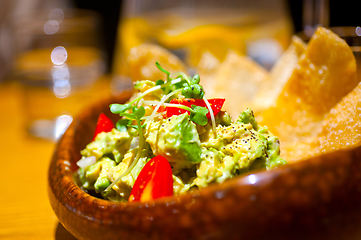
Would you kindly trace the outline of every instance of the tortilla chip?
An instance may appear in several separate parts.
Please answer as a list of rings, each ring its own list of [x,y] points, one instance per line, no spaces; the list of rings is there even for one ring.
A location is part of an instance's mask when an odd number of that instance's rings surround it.
[[[277,99],[284,87],[297,65],[300,57],[304,52],[307,46],[299,37],[293,36],[291,44],[274,65],[270,72],[270,80],[263,84],[256,97],[252,109],[254,109],[255,114],[257,114],[257,110],[264,110],[270,107],[275,104]]]
[[[165,74],[158,69],[155,65],[155,62],[158,61],[164,69],[172,73],[181,71],[187,73],[187,69],[184,63],[175,55],[166,49],[154,44],[142,44],[132,48],[127,58],[127,64],[130,76],[133,81],[142,80],[150,80],[155,81],[159,79],[165,79]]]
[[[329,30],[319,27],[312,37],[305,52],[301,56],[297,66],[294,70],[290,78],[276,101],[276,105],[264,111],[260,114],[258,119],[261,125],[267,125],[272,132],[279,137],[281,142],[284,147],[282,151],[287,160],[298,159],[303,155],[290,156],[287,152],[297,147],[297,143],[313,144],[317,138],[323,127],[322,122],[327,113],[348,93],[357,85],[358,81],[356,77],[356,60],[350,48],[344,40]]]
[[[262,84],[268,81],[269,75],[266,70],[248,57],[238,55],[235,52],[229,51],[224,62],[218,64],[215,69],[211,70],[209,74],[201,72],[202,69],[198,70],[201,77],[201,83],[205,91],[208,98],[219,97],[226,97],[226,101],[223,108],[234,118],[237,118],[240,112],[244,111],[248,107],[250,107]]]
[[[300,142],[287,146],[283,149],[285,152],[285,156],[293,161],[298,161],[312,156],[350,147],[356,146],[361,144],[361,82],[358,86],[342,99],[335,107],[331,109],[330,113],[326,115],[322,122],[321,130],[315,139],[308,142]]]
[[[326,117],[323,122],[322,126],[322,130],[319,135],[318,142],[318,152],[327,152],[357,145],[361,144],[361,84],[359,83],[357,87],[345,97],[343,98],[341,102],[334,107]]]
[[[331,31],[324,28],[318,28],[311,39],[305,55],[305,58],[299,62],[300,67],[305,71],[297,71],[294,73],[299,75],[299,81],[289,85],[289,93],[293,92],[299,97],[303,99],[313,112],[318,115],[325,114],[349,92],[356,87],[358,80],[356,77],[356,62],[352,51],[345,41]]]
[[[219,59],[209,52],[204,52],[206,53],[203,53],[199,63],[197,67],[197,71],[198,73],[202,78],[203,79],[207,79],[207,82],[206,80],[202,80],[201,84],[204,85],[204,84],[208,84],[207,89],[214,89],[213,86],[208,85],[213,84],[217,81],[214,80],[215,75],[214,77],[216,71],[220,64],[220,63]]]

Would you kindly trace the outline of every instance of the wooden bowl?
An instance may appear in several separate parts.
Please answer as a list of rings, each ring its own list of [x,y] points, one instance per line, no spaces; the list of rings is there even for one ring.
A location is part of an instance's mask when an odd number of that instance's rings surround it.
[[[355,148],[315,157],[299,163],[291,164],[269,171],[254,172],[195,192],[175,197],[166,198],[144,203],[116,203],[94,197],[84,192],[75,184],[72,175],[76,168],[76,161],[80,159],[80,152],[91,140],[99,113],[104,112],[109,113],[109,103],[124,102],[131,96],[126,94],[118,98],[109,98],[90,107],[76,118],[60,140],[55,151],[49,168],[48,177],[50,202],[61,224],[78,239],[249,239],[349,239],[360,239],[361,235],[361,147]]]

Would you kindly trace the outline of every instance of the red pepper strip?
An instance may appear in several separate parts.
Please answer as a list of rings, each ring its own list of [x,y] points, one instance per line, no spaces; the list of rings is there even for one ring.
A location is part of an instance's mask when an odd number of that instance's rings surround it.
[[[173,194],[173,183],[172,170],[170,165],[168,161],[163,157],[159,155],[153,158],[148,162],[145,165],[139,174],[135,182],[129,198],[129,202],[134,201],[138,201],[143,202],[153,200],[161,197],[172,196]]]
[[[203,99],[173,99],[169,102],[175,104],[181,104],[185,106],[191,107],[193,105],[204,107],[207,107],[206,104]],[[212,99],[207,99],[210,104],[213,111],[214,115],[218,114],[222,107],[225,101],[225,98],[216,98]],[[167,113],[167,117],[170,117],[174,115],[178,115],[182,114],[186,112],[189,114],[189,111],[175,107],[166,107]],[[206,117],[210,120],[210,113],[207,113]]]
[[[110,132],[114,127],[114,125],[111,119],[107,117],[104,113],[101,113],[98,118],[98,119],[95,131],[93,138],[93,141],[97,135],[102,132]]]

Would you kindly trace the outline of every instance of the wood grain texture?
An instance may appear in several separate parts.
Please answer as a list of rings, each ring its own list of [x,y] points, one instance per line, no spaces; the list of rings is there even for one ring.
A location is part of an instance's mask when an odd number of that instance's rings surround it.
[[[29,136],[25,131],[24,112],[24,106],[22,100],[21,92],[18,85],[13,82],[0,83],[0,176],[2,182],[0,196],[0,239],[19,240],[27,239],[31,240],[48,239],[72,239],[72,236],[61,226],[50,205],[47,189],[47,174],[50,161],[55,147],[55,143]],[[102,96],[96,96],[93,101],[100,98]],[[102,83],[100,87],[105,88],[106,86]]]

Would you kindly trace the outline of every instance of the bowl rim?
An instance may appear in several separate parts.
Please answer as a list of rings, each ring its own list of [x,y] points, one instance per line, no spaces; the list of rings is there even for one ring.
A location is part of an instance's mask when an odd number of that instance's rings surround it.
[[[306,173],[312,174],[323,173],[324,169],[334,169],[335,167],[341,167],[347,169],[356,164],[361,164],[357,159],[361,159],[361,146],[354,147],[336,151],[325,154],[321,153],[320,154],[298,162],[290,163],[268,171],[262,170],[252,171],[219,184],[211,185],[205,188],[176,196],[166,197],[147,202],[115,202],[95,197],[83,191],[75,182],[73,178],[74,165],[77,160],[72,148],[76,142],[75,136],[79,127],[90,117],[94,118],[105,105],[109,106],[110,103],[126,101],[130,95],[125,94],[119,97],[113,97],[107,98],[94,104],[89,107],[91,110],[83,112],[77,116],[58,142],[50,163],[48,171],[48,192],[51,204],[59,220],[64,226],[69,231],[77,237],[79,237],[79,233],[74,232],[63,217],[69,216],[63,212],[68,211],[74,215],[78,216],[84,220],[103,225],[121,225],[117,221],[114,216],[110,216],[107,210],[111,210],[115,214],[122,214],[126,215],[134,212],[138,213],[143,210],[148,214],[153,211],[158,211],[171,213],[175,209],[182,209],[185,211],[196,211],[192,205],[198,201],[209,198],[215,201],[227,201],[228,196],[232,193],[243,199],[253,202],[252,197],[261,195],[265,189],[273,187],[274,189],[275,180],[279,182],[289,178],[294,179],[287,182],[287,189],[292,190],[293,186],[298,184],[293,177]],[[312,207],[314,203],[308,202],[299,204],[297,201],[284,205],[297,210],[297,207]],[[346,175],[342,175],[342,183],[333,181],[331,186],[338,189],[343,184],[349,181]],[[332,202],[332,197],[338,194],[331,191],[331,198],[322,199],[319,201]],[[312,191],[306,194],[312,196],[318,195],[317,191]],[[316,183],[307,183],[309,187]],[[236,192],[239,190],[247,190],[244,192]],[[154,220],[157,221],[157,216],[154,216]],[[110,220],[104,222],[104,218]],[[59,210],[59,206],[64,210]],[[86,208],[81,205],[85,204]]]
[[[84,194],[88,198],[95,201],[96,200],[100,204],[119,206],[126,204],[129,205],[149,205],[150,202],[168,202],[175,198],[181,199],[190,196],[196,197],[206,191],[216,192],[221,186],[229,187],[240,184],[242,185],[266,183],[272,176],[276,176],[299,162],[288,163],[273,169],[267,170],[254,170],[235,177],[219,184],[212,184],[204,188],[196,190],[176,196],[165,197],[146,202],[115,202],[97,197],[90,194],[81,189],[76,183],[73,177],[74,169],[68,159],[62,158],[58,159],[58,149],[70,144],[63,144],[69,140],[73,144],[76,125],[78,125],[77,119],[86,119],[90,114],[86,115],[78,115],[73,121],[58,142],[50,163],[56,162],[57,171],[65,171],[61,176],[64,182],[64,186],[71,188],[74,195],[81,200]],[[104,103],[113,103],[119,100],[117,97],[108,97],[88,107],[95,107]],[[55,164],[50,164],[48,171],[49,172],[48,177],[50,187],[53,181],[50,173]],[[257,179],[255,180],[246,180],[251,175]],[[302,160],[303,161],[307,161],[310,159]],[[68,155],[70,159],[71,154]]]

